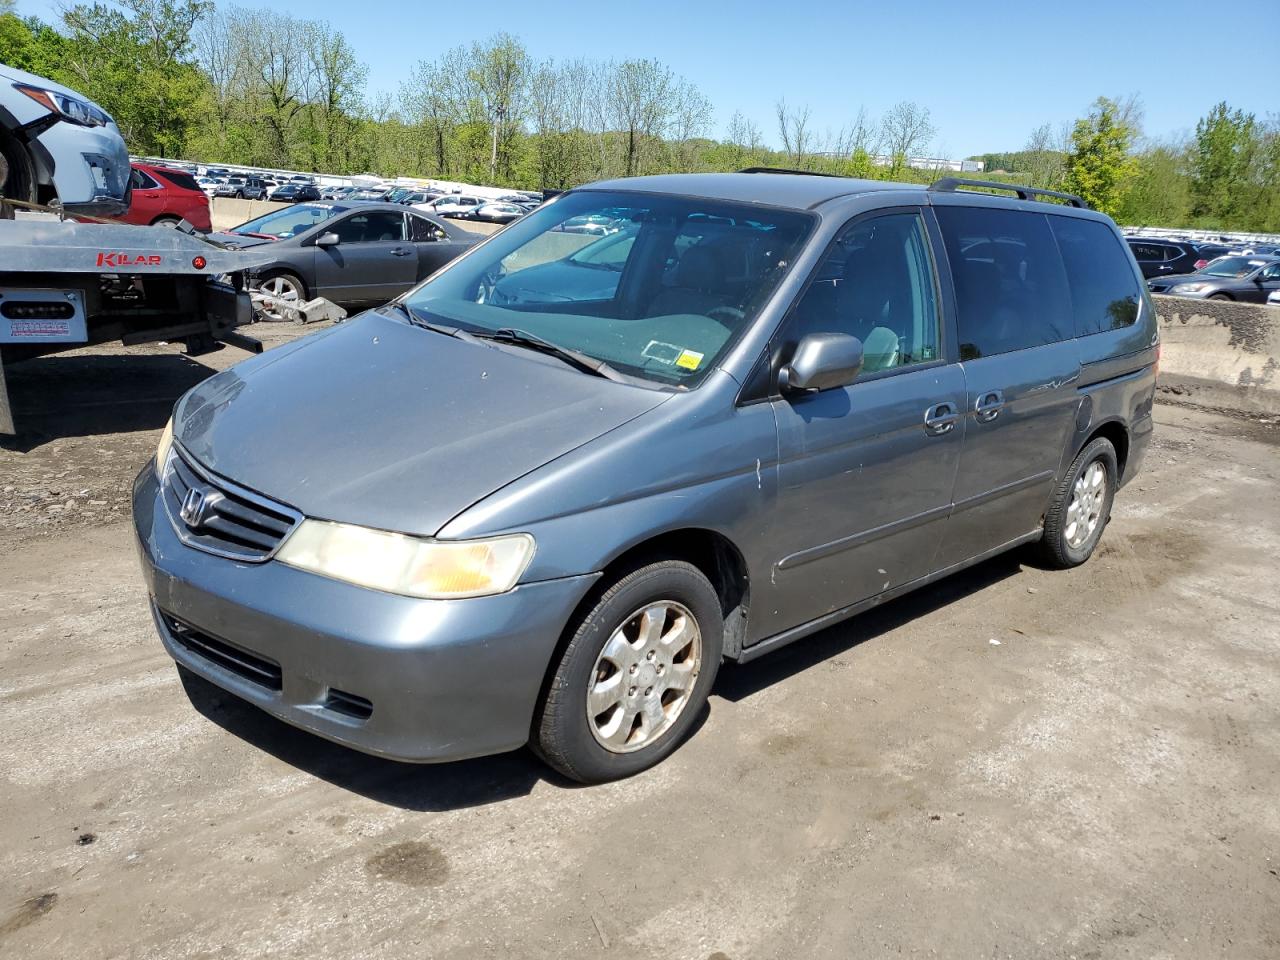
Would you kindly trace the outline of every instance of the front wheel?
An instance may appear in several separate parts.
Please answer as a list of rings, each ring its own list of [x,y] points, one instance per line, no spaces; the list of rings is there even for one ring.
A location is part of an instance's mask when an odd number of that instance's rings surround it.
[[[1118,463],[1114,447],[1109,440],[1099,437],[1090,442],[1077,456],[1055,490],[1046,515],[1043,536],[1039,544],[1041,556],[1050,566],[1063,569],[1083,564],[1092,555],[1108,523],[1118,481]]]
[[[306,300],[305,288],[301,279],[292,273],[282,272],[264,278],[258,285],[259,290],[291,305],[295,305]],[[290,319],[283,311],[264,305],[259,311],[259,319],[271,322],[284,322]]]
[[[723,618],[716,590],[696,566],[668,559],[636,569],[613,584],[578,623],[555,669],[535,723],[533,747],[545,761],[562,774],[586,784],[627,777],[657,764],[677,748],[704,706],[719,667],[723,640]]]

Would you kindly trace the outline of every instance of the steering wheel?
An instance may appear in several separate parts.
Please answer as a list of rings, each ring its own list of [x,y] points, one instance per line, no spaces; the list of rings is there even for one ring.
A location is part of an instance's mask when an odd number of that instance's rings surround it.
[[[727,305],[721,305],[713,308],[707,312],[707,316],[712,319],[720,320],[719,314],[723,314],[728,320],[744,320],[746,315],[744,311],[738,308]]]

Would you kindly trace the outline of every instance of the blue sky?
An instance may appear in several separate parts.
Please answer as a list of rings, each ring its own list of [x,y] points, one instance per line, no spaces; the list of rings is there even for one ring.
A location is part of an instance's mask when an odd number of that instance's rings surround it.
[[[1205,27],[1203,1],[1163,0],[1156,17],[1150,4],[1077,0],[1066,5],[992,0],[978,4],[845,0],[715,3],[700,0],[572,3],[561,0],[487,0],[479,3],[426,5],[370,0],[355,5],[337,0],[278,0],[261,5],[301,17],[325,19],[343,31],[370,69],[370,88],[395,91],[416,60],[433,58],[447,48],[503,30],[520,37],[534,57],[563,59],[584,56],[606,59],[656,57],[699,87],[715,106],[714,135],[721,135],[735,109],[757,122],[769,143],[778,143],[773,103],[809,104],[814,128],[835,132],[864,106],[874,117],[899,100],[913,100],[929,108],[937,130],[936,151],[952,156],[1022,148],[1031,129],[1047,121],[1056,128],[1082,114],[1097,95],[1139,94],[1145,105],[1145,131],[1158,138],[1185,132],[1219,99],[1262,116],[1280,107],[1266,63],[1275,61],[1275,43],[1270,28],[1250,28],[1246,21],[1269,22],[1266,4],[1242,7],[1229,15],[1236,28]],[[19,11],[53,19],[61,0],[18,0]]]

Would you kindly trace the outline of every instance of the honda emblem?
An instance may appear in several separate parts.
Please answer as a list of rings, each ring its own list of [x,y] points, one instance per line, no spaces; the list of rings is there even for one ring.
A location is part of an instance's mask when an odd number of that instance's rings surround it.
[[[183,500],[179,513],[182,520],[191,528],[197,528],[203,523],[205,510],[207,502],[205,492],[199,489],[193,488],[188,490]]]

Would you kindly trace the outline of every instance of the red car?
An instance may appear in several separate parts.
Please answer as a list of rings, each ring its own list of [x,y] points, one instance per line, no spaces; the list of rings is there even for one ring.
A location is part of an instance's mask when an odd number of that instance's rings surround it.
[[[122,222],[143,225],[162,223],[175,224],[183,218],[200,231],[211,232],[210,201],[191,175],[184,171],[159,165],[134,163],[131,172],[132,200],[128,213],[116,219]]]

